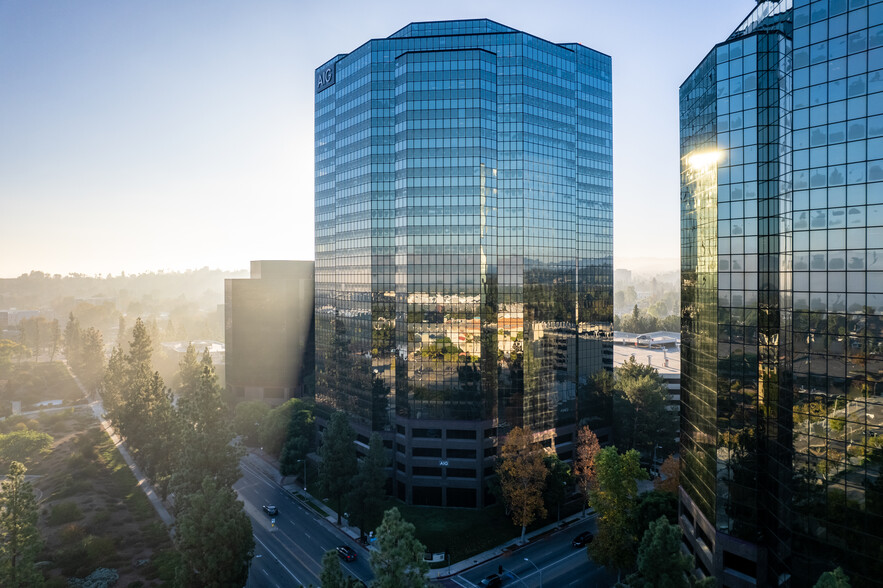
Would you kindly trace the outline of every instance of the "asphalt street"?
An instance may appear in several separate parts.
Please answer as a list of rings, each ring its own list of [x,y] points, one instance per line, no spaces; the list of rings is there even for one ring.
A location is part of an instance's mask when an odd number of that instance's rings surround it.
[[[597,532],[596,516],[590,518],[571,525],[565,530],[549,535],[515,551],[461,573],[445,581],[446,585],[466,588],[481,587],[480,581],[490,574],[498,573],[501,565],[504,579],[503,586],[571,588],[611,587],[617,579],[587,557],[586,548],[573,548],[570,543],[574,537],[585,530]]]
[[[342,568],[349,574],[369,584],[372,576],[367,559],[367,551],[343,534],[320,519],[318,514],[291,498],[281,487],[269,480],[244,460],[241,463],[243,477],[233,486],[245,504],[245,510],[252,520],[255,543],[255,557],[252,561],[247,588],[270,587],[287,588],[294,586],[320,586],[321,561],[325,552],[343,544],[349,545],[356,551],[358,559],[354,562],[341,562]],[[279,510],[274,523],[262,510],[263,504],[275,504]]]
[[[241,463],[243,477],[233,486],[245,504],[245,510],[252,520],[255,539],[255,557],[252,561],[247,588],[272,587],[320,586],[321,560],[325,552],[343,544],[349,545],[356,551],[358,559],[354,562],[341,562],[342,569],[369,585],[373,577],[368,564],[368,551],[319,516],[315,511],[292,498],[281,488],[243,459]],[[615,583],[615,577],[587,558],[585,548],[573,548],[570,541],[584,530],[597,531],[595,516],[570,525],[566,530],[548,535],[526,546],[435,583],[453,588],[480,588],[481,579],[504,568],[504,586],[572,588],[608,587]],[[273,520],[261,510],[263,504],[274,504],[280,511]]]

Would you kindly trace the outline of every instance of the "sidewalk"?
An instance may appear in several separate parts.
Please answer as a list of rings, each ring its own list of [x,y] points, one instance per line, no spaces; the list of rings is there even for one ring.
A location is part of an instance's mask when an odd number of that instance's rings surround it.
[[[587,510],[585,515],[579,513],[562,519],[560,523],[555,523],[527,533],[524,544],[518,546],[516,538],[505,544],[444,567],[430,570],[428,576],[429,580],[439,580],[451,577],[508,553],[512,553],[536,540],[553,533],[564,530],[571,524],[595,515],[591,508]],[[301,495],[325,512],[325,518],[328,523],[353,539],[358,539],[360,535],[359,530],[346,524],[346,519],[342,518],[343,524],[337,526],[337,513],[321,501],[305,491],[302,486],[290,482],[285,483],[290,477],[283,478],[278,471],[278,461],[256,450],[249,449],[246,458],[250,464],[256,467],[268,478],[274,481],[294,497]]]
[[[108,435],[132,472],[137,481],[137,485],[144,493],[162,521],[168,527],[170,535],[174,536],[174,527],[175,519],[169,512],[156,492],[153,486],[134,461],[120,437],[115,431],[109,421],[103,418],[103,406],[100,400],[96,399],[88,405],[99,422],[101,427]],[[68,371],[81,390],[88,397],[89,393],[71,370],[66,361],[65,364]]]

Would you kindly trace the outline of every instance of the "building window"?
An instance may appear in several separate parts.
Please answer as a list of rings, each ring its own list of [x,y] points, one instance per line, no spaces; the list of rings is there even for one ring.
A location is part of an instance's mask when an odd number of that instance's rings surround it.
[[[442,430],[434,428],[416,428],[412,430],[412,436],[415,438],[426,438],[441,439],[442,435]]]
[[[476,431],[472,430],[467,430],[449,429],[446,434],[448,439],[476,439]]]
[[[441,457],[442,453],[441,448],[429,448],[413,447],[412,450],[412,456],[417,457]]]
[[[474,469],[462,468],[451,468],[447,468],[447,473],[448,477],[459,478],[470,478],[474,479],[476,477],[476,473]]]
[[[448,448],[446,454],[448,458],[453,458],[472,459],[476,458],[477,454],[476,450],[468,449],[456,449]]]
[[[414,466],[412,469],[412,474],[416,476],[422,476],[441,477],[441,468],[437,467],[429,467]]]
[[[412,501],[414,505],[438,506],[442,506],[442,488],[438,487],[413,486],[412,489]]]

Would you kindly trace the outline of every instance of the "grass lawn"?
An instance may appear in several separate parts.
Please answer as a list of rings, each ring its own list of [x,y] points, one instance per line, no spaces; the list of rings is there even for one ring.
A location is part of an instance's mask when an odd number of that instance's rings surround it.
[[[456,562],[511,541],[520,536],[521,529],[513,524],[511,518],[506,516],[502,505],[497,505],[478,510],[468,509],[456,509],[405,505],[392,500],[387,508],[395,506],[401,512],[404,519],[415,525],[417,538],[424,544],[429,552],[439,552],[446,551],[450,553],[452,562]]]

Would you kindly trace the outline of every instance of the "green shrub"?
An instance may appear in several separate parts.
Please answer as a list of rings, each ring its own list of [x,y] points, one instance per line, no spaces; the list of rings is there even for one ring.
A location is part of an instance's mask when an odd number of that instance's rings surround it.
[[[48,524],[53,526],[72,522],[83,518],[83,514],[77,504],[70,502],[62,502],[52,506],[51,511],[47,520]]]

